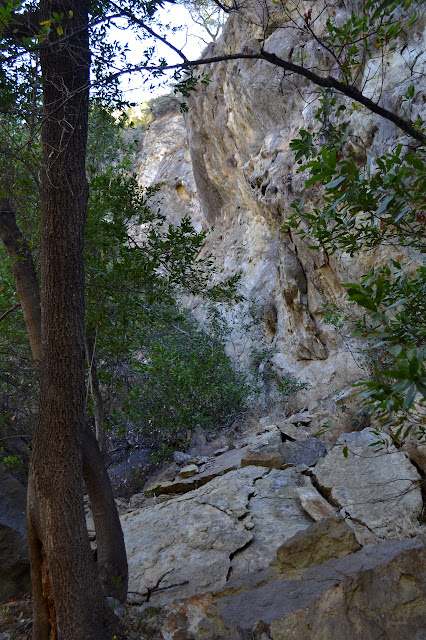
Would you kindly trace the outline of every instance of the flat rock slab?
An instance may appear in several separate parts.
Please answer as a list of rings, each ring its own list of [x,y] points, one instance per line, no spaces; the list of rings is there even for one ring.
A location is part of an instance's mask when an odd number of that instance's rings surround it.
[[[172,589],[152,594],[150,602],[154,604],[220,587],[225,584],[231,565],[231,556],[249,542],[254,535],[245,527],[243,519],[247,514],[249,500],[254,491],[254,484],[267,470],[257,467],[246,467],[214,479],[208,485],[167,502],[128,513],[121,518],[129,564],[129,590],[144,594],[148,589],[156,585],[160,577],[166,574],[160,583],[159,587],[180,584]]]
[[[209,460],[204,471],[196,474],[189,478],[183,478],[179,477],[173,480],[164,482],[155,480],[155,479],[145,486],[145,490],[156,495],[184,493],[201,487],[215,478],[231,471],[237,469],[241,466],[241,460],[247,449],[243,448],[241,449],[233,449]]]
[[[320,489],[334,504],[343,509],[353,519],[369,527],[374,533],[382,538],[396,537],[398,529],[403,522],[417,524],[423,508],[420,485],[421,477],[404,453],[391,446],[387,450],[375,451],[370,445],[377,439],[368,428],[362,431],[344,434],[339,439],[339,444],[348,446],[348,458],[343,457],[342,447],[334,447],[316,466],[313,473]]]
[[[262,569],[275,559],[277,550],[283,542],[299,531],[305,529],[311,525],[313,520],[302,507],[298,498],[297,491],[299,483],[303,481],[299,475],[289,470],[277,470],[273,469],[255,482],[255,495],[251,498],[249,511],[250,519],[254,525],[253,532],[253,539],[250,545],[235,556],[232,565],[232,575],[248,573]]]

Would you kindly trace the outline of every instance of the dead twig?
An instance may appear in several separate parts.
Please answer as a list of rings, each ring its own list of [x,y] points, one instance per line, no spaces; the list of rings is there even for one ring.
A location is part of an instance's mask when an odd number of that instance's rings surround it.
[[[156,583],[153,587],[147,587],[147,591],[144,593],[136,591],[128,591],[129,594],[133,594],[142,596],[146,598],[145,602],[149,602],[151,595],[155,592],[163,591],[175,587],[184,585],[189,583],[189,580],[185,580],[181,582],[169,585],[162,587],[159,586],[162,581],[172,570],[169,570],[160,576]]]

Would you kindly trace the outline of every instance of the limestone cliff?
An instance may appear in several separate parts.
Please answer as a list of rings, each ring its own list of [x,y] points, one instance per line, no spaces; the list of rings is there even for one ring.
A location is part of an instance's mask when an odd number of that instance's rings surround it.
[[[146,137],[140,168],[141,184],[163,181],[162,208],[172,222],[188,211],[198,228],[214,229],[209,235],[207,248],[216,258],[221,276],[242,272],[241,289],[247,300],[254,297],[265,309],[265,336],[277,349],[274,361],[277,368],[311,382],[313,386],[298,398],[299,408],[333,408],[333,394],[348,388],[352,382],[366,375],[349,327],[339,332],[324,323],[323,304],[345,305],[343,290],[339,283],[358,279],[373,263],[387,261],[386,252],[364,254],[355,260],[344,254],[327,255],[323,252],[312,252],[297,236],[286,234],[280,228],[292,210],[290,205],[303,195],[314,202],[321,195],[313,189],[305,190],[303,177],[297,170],[289,143],[301,128],[313,130],[317,102],[315,87],[295,77],[288,82],[282,71],[264,61],[240,60],[209,65],[210,83],[200,87],[190,100],[189,112],[184,117],[174,114],[152,122]],[[220,39],[205,51],[206,57],[257,49],[260,40],[268,51],[286,58],[299,36],[294,32],[280,27],[279,4],[249,1],[241,14],[231,14]],[[401,79],[407,75],[402,65],[411,65],[414,73],[424,61],[425,33],[422,22],[406,43],[406,57],[389,57],[386,75],[369,84],[370,96],[380,87],[388,108],[401,110]],[[361,108],[351,116],[351,127],[368,144],[372,157],[387,150],[398,140],[406,140],[399,128]],[[313,39],[305,44],[306,66],[319,65],[326,71],[329,61]],[[420,95],[404,114],[414,121],[426,108]],[[372,74],[371,65],[366,64],[358,79],[360,88]],[[350,8],[350,1],[340,3],[338,10],[343,18]]]

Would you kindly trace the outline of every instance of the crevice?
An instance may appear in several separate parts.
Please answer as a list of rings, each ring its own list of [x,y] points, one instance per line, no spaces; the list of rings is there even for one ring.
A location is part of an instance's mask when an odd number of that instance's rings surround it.
[[[313,486],[318,492],[329,504],[333,506],[339,510],[343,509],[345,510],[345,514],[344,518],[349,520],[364,527],[369,530],[372,534],[377,535],[365,522],[357,518],[352,516],[346,511],[345,507],[341,505],[335,500],[331,496],[331,489],[326,489],[320,484],[313,474],[311,477],[311,482]]]
[[[242,546],[238,548],[229,555],[229,561],[230,559],[231,563],[235,556],[241,553],[247,549],[253,542],[253,537],[243,545]],[[232,570],[232,565],[231,568]]]
[[[285,433],[281,432],[281,440],[283,443],[288,442],[295,442],[296,440],[296,439],[292,437]]]
[[[331,493],[331,488],[327,489],[320,484],[314,475],[310,477],[313,486],[324,499],[331,505],[338,509],[344,508],[336,500],[332,498]]]
[[[418,472],[422,480],[420,484],[420,488],[421,492],[423,506],[421,516],[420,514],[419,520],[421,524],[426,524],[426,476],[422,469],[415,460],[411,457],[407,451],[405,451],[411,464],[413,465]]]
[[[294,249],[293,255],[297,260],[306,282],[306,310],[315,328],[317,333],[316,337],[322,346],[323,346],[326,358],[327,360],[328,354],[328,349],[327,345],[321,338],[321,332],[309,308],[308,301],[308,292],[309,280],[306,272],[304,268],[303,264],[298,255],[298,251],[297,246],[293,239],[291,232],[289,232],[289,237]],[[291,251],[290,247],[288,251]]]

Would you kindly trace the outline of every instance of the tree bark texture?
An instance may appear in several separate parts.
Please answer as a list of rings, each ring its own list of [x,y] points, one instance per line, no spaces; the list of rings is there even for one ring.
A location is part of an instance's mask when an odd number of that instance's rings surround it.
[[[51,19],[54,12],[63,15],[63,36],[53,25],[41,48],[40,57],[42,71],[43,101],[41,201],[42,215],[41,233],[42,243],[42,349],[40,371],[41,384],[39,414],[33,445],[28,488],[28,536],[31,562],[34,605],[33,640],[103,640],[112,637],[110,625],[112,617],[104,598],[88,539],[83,509],[82,452],[85,405],[84,296],[84,229],[88,192],[85,170],[85,159],[87,135],[90,56],[88,41],[88,0],[41,0],[42,21]]]
[[[90,499],[97,540],[97,568],[104,594],[125,601],[127,596],[128,570],[126,553],[123,534],[109,478],[105,468],[104,459],[96,440],[87,426],[83,435],[83,477]],[[16,221],[16,213],[8,202],[0,201],[0,237],[3,241],[12,265],[17,292],[19,296],[34,359],[39,361],[41,357],[41,307],[38,280],[31,251],[22,234]],[[86,355],[94,365],[93,343],[85,334]],[[98,394],[96,398],[98,415],[103,416],[103,405],[96,376],[94,380]]]
[[[31,251],[16,222],[15,212],[11,203],[5,199],[0,199],[0,235],[8,254],[12,267],[16,287],[20,300],[27,332],[29,337],[32,354],[37,368],[39,367],[41,356],[41,311],[38,281]]]

